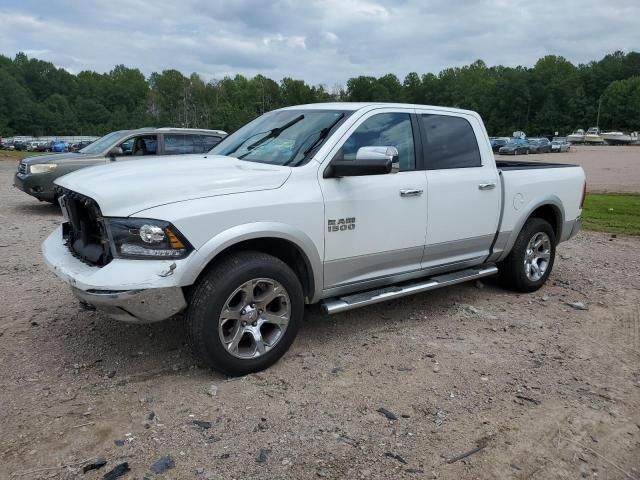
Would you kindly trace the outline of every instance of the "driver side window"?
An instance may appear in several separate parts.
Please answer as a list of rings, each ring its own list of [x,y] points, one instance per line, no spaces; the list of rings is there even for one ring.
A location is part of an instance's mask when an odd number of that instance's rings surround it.
[[[122,150],[122,156],[138,156],[155,155],[157,148],[157,135],[142,135],[140,136],[133,137],[118,145]]]
[[[351,135],[345,142],[335,157],[345,160],[355,160],[358,149],[362,147],[373,146],[391,146],[396,147],[399,153],[400,171],[415,170],[415,153],[413,132],[409,113],[382,113],[373,116],[364,121]]]

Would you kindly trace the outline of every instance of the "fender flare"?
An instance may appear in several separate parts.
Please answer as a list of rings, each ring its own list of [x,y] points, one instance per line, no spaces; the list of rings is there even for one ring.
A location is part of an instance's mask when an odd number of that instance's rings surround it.
[[[511,251],[524,225],[535,210],[543,206],[549,205],[553,207],[557,214],[558,218],[556,241],[559,243],[562,236],[565,219],[565,213],[563,204],[559,197],[552,195],[543,199],[538,199],[530,202],[526,209],[527,213],[522,215],[515,225],[503,251],[503,253],[497,261],[505,260],[504,259]]]
[[[243,241],[262,238],[277,238],[289,241],[299,249],[304,257],[313,280],[313,291],[309,298],[311,302],[316,301],[322,290],[322,263],[320,255],[314,243],[309,236],[302,231],[289,225],[275,222],[254,222],[235,226],[216,235],[197,250],[191,257],[181,277],[181,282],[184,286],[193,284],[204,269],[215,257],[228,248]]]

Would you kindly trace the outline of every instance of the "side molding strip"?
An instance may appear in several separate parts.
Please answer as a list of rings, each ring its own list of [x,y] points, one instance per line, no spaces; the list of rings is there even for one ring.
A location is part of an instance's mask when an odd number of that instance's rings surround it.
[[[484,267],[467,269],[451,273],[439,275],[416,282],[386,287],[378,289],[346,296],[323,300],[321,304],[325,313],[330,314],[338,313],[369,305],[435,289],[492,275],[498,273],[497,267],[493,266],[486,266]]]

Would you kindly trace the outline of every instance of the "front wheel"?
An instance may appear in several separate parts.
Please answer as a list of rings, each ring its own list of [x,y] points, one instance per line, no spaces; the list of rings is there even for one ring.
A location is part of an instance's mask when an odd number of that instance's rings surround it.
[[[536,217],[528,219],[518,236],[509,256],[499,265],[500,273],[505,286],[514,290],[522,292],[532,292],[538,290],[546,281],[552,270],[555,258],[556,239],[552,226],[545,220]]]
[[[284,355],[294,340],[302,320],[304,308],[303,291],[299,280],[290,267],[276,257],[259,252],[245,251],[227,256],[207,272],[197,285],[193,293],[187,313],[187,319],[190,326],[192,347],[197,356],[210,367],[228,375],[237,376],[265,369],[272,365]]]

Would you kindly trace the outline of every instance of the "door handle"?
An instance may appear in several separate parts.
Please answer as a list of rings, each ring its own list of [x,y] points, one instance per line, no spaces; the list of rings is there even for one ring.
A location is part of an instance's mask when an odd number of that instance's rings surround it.
[[[403,197],[406,197],[419,196],[423,194],[423,190],[419,189],[401,189],[399,194]]]
[[[496,183],[482,183],[478,185],[479,190],[490,190],[495,188],[496,187]]]

